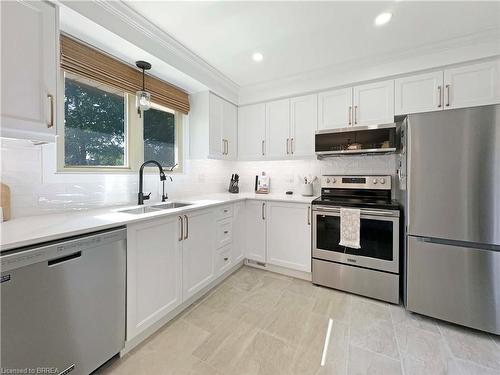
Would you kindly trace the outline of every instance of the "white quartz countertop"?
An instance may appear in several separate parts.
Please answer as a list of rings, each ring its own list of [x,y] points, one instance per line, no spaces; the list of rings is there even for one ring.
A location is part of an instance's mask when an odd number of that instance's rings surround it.
[[[299,195],[242,193],[238,194],[220,193],[173,200],[177,202],[193,203],[191,205],[183,207],[142,214],[133,214],[120,212],[121,210],[142,207],[140,206],[115,206],[106,208],[58,213],[18,218],[0,224],[0,247],[2,251],[23,247],[106,229],[155,218],[182,213],[203,208],[250,199],[255,200],[278,201],[296,203],[309,203],[316,197],[304,197]],[[160,202],[150,202],[146,205],[160,204]]]

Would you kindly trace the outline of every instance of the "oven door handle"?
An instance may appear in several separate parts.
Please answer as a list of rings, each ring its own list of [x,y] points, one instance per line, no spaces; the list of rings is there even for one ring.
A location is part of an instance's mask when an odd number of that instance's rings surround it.
[[[361,216],[362,215],[376,216],[393,217],[399,217],[399,211],[383,210],[374,210],[360,209]],[[340,208],[336,207],[316,207],[313,211],[320,212],[340,213]]]

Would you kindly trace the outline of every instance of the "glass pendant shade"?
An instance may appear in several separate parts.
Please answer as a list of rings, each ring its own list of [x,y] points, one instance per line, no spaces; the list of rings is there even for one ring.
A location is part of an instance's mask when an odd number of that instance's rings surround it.
[[[145,111],[151,109],[151,96],[149,92],[145,91],[145,70],[151,69],[151,64],[145,61],[139,60],[141,61],[136,61],[136,66],[140,69],[142,69],[142,90],[136,91],[136,106],[139,112],[139,116],[141,111]]]
[[[151,106],[151,96],[149,92],[141,90],[136,92],[136,107],[139,109],[143,111],[149,110]]]

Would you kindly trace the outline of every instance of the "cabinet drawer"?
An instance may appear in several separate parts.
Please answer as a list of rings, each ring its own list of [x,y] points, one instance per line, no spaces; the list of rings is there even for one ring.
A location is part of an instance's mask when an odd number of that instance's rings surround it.
[[[217,230],[216,228],[217,234],[216,236],[217,240],[217,248],[219,248],[231,243],[232,239],[232,218],[228,218],[223,220],[222,220],[217,223]]]
[[[233,206],[231,205],[225,205],[216,208],[217,216],[217,220],[226,219],[224,218],[232,217],[233,215]]]
[[[219,275],[223,273],[230,267],[232,262],[231,255],[231,245],[228,245],[216,251],[216,253],[215,268],[216,266],[216,274]]]

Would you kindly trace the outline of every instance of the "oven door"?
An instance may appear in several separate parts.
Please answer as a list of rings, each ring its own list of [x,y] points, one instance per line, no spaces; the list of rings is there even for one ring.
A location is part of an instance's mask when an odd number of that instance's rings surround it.
[[[340,207],[325,207],[319,206],[314,208],[313,215],[313,258],[354,265],[361,267],[395,273],[399,273],[399,211],[371,209],[361,209],[360,236],[360,249],[355,249],[339,245],[340,239]]]

